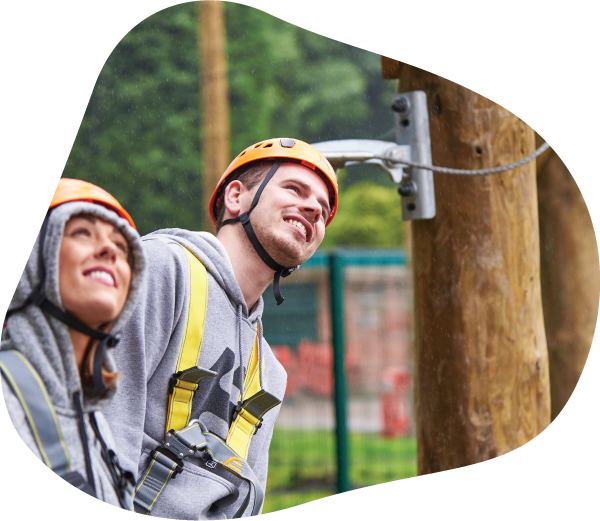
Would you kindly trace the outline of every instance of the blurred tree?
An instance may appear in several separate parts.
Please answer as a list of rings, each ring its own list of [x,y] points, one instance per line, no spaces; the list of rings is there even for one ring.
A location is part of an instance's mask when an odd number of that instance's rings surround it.
[[[62,176],[84,179],[98,184],[116,196],[132,215],[141,234],[155,229],[173,226],[198,229],[201,221],[201,191],[199,155],[199,91],[196,28],[193,5],[185,4],[161,11],[134,27],[115,48],[100,73],[64,172]]]
[[[195,4],[191,2],[171,7],[155,14],[134,27],[115,48],[100,73],[63,175],[95,182],[115,195],[131,213],[142,234],[161,228],[174,226],[202,230],[202,184],[203,160],[200,139],[200,97]],[[232,155],[251,144],[273,136],[293,136],[308,142],[348,138],[393,139],[390,101],[395,90],[394,83],[381,81],[379,56],[306,31],[253,8],[238,4],[226,3],[227,46],[229,67]],[[384,238],[379,227],[365,234],[372,245],[398,244],[396,237]],[[365,178],[350,171],[346,185]],[[393,209],[399,211],[398,195],[394,194]],[[386,184],[384,176],[377,176],[373,182]],[[356,234],[353,244],[361,244]]]
[[[289,24],[255,9],[238,4],[226,3],[230,72],[230,86],[232,106],[232,143],[234,152],[268,137],[292,135],[308,142],[350,138],[376,139],[386,135],[388,139],[393,139],[393,133],[388,133],[393,124],[389,107],[395,90],[394,82],[383,82],[380,77],[380,60],[377,55],[330,39]]]
[[[348,188],[340,192],[340,202],[336,217],[328,228],[320,248],[326,248],[332,246],[373,246],[398,247],[404,244],[404,228],[399,196],[395,189],[375,184],[371,181],[360,181],[353,184]]]

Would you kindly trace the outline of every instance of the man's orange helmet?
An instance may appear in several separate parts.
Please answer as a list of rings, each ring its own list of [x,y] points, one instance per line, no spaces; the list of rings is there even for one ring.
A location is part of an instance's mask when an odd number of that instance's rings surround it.
[[[121,217],[127,220],[132,227],[136,229],[134,222],[129,214],[113,196],[101,188],[91,183],[76,179],[62,178],[59,182],[57,189],[52,199],[49,209],[51,209],[67,202],[82,201],[99,204],[108,208],[114,211]]]
[[[331,212],[326,225],[330,223],[335,215],[338,203],[338,187],[336,173],[325,157],[316,149],[310,145],[300,140],[288,138],[273,138],[251,145],[239,154],[230,164],[222,176],[213,193],[209,203],[209,215],[216,226],[216,208],[218,200],[222,195],[227,180],[237,174],[242,167],[248,168],[252,163],[264,160],[281,160],[282,163],[291,162],[304,165],[320,175],[328,187]]]

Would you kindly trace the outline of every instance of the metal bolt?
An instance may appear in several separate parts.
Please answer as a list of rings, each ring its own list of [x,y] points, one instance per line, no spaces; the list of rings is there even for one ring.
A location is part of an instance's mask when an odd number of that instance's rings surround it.
[[[179,456],[181,459],[183,457],[183,453],[180,453]]]
[[[189,454],[193,454],[194,452],[194,451],[190,449],[189,452]]]
[[[167,442],[166,444],[165,442],[165,447],[169,447],[170,445],[171,444]]]
[[[171,435],[172,434],[168,433],[167,432],[166,437],[171,437]]]
[[[403,184],[399,185],[398,189],[398,193],[402,196],[404,197],[408,197],[414,195],[416,191],[415,187],[413,183],[409,183],[411,184]]]
[[[398,98],[394,100],[391,107],[393,111],[400,113],[404,113],[408,111],[410,106],[408,101],[406,98],[402,97],[403,98]]]

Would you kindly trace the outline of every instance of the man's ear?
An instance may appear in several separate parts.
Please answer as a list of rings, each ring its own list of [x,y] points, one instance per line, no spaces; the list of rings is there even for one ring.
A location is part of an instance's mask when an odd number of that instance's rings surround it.
[[[241,213],[242,203],[242,193],[246,190],[243,184],[238,180],[234,180],[227,185],[223,197],[223,203],[225,206],[226,213],[230,215],[224,218],[236,218]]]

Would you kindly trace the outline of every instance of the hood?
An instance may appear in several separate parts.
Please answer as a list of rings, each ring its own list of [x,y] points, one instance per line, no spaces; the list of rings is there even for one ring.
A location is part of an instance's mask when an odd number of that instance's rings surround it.
[[[40,375],[55,406],[70,409],[72,396],[75,391],[81,391],[81,384],[68,326],[45,313],[33,303],[15,313],[7,319],[7,340],[2,342],[2,349],[16,349],[26,357]],[[121,330],[134,311],[145,271],[145,262],[139,235],[125,219],[118,217],[116,213],[99,205],[86,202],[70,202],[57,207],[49,213],[46,234],[44,241],[43,256],[46,274],[42,290],[50,301],[64,311],[59,292],[59,253],[65,225],[75,215],[88,214],[114,225],[123,235],[127,241],[131,252],[132,275],[128,296],[122,311],[109,332],[114,334]],[[31,292],[39,283],[38,252],[41,238],[39,234],[8,309],[16,308],[24,303]],[[84,396],[84,410],[100,410],[114,393],[114,389],[105,391],[101,397]],[[110,371],[117,371],[110,349],[106,350],[104,365]]]
[[[151,233],[145,237],[161,236],[172,239],[182,244],[198,257],[215,280],[227,295],[237,314],[237,309],[242,305],[242,314],[252,322],[256,322],[262,314],[264,305],[262,295],[256,306],[250,315],[240,287],[235,276],[232,265],[226,250],[222,244],[213,234],[206,232],[194,232],[175,228],[159,230]]]

